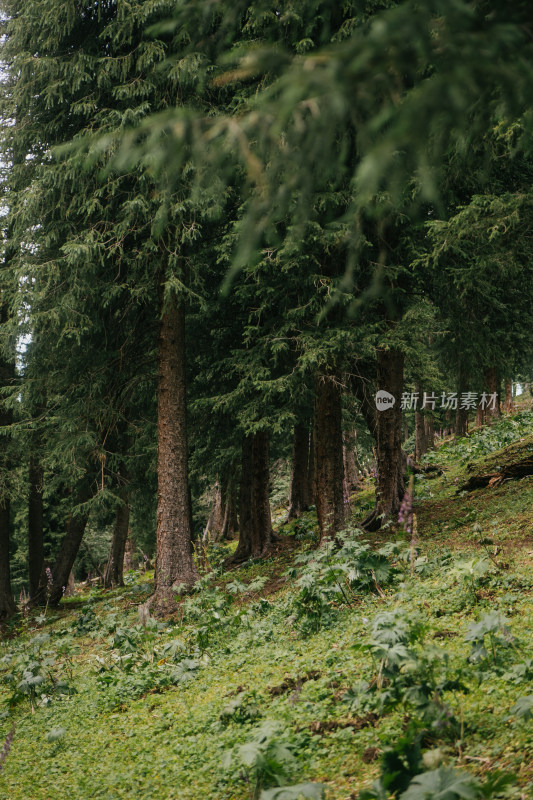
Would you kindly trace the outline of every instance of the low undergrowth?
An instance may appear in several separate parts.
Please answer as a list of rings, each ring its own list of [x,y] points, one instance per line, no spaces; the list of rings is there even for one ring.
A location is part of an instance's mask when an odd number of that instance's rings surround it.
[[[19,618],[0,647],[0,796],[15,800],[142,798],[146,800],[218,800],[326,798],[330,800],[386,800],[526,798],[533,788],[533,630],[531,550],[496,542],[506,522],[498,510],[502,495],[482,490],[486,508],[496,499],[491,530],[471,519],[459,553],[456,538],[448,543],[442,530],[450,524],[451,494],[446,481],[432,481],[432,524],[442,532],[433,542],[419,520],[420,543],[416,546],[399,531],[380,547],[352,527],[340,535],[340,547],[316,548],[316,528],[312,512],[281,530],[294,540],[274,561],[259,560],[224,574],[222,554],[207,552],[210,567],[173,620],[139,623],[136,606],[150,593],[150,574],[130,574],[125,589],[107,592],[95,588],[58,612],[48,610],[45,619]],[[448,462],[448,473],[464,469]],[[441,506],[440,524],[435,508]]]

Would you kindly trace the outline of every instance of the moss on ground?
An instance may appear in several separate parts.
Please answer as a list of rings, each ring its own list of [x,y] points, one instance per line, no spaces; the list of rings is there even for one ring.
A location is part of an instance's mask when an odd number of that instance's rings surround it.
[[[426,642],[447,652],[452,666],[466,670],[468,691],[449,691],[446,698],[461,726],[461,736],[453,743],[436,739],[428,747],[441,746],[446,762],[479,775],[498,769],[513,772],[518,781],[515,797],[526,796],[533,786],[533,726],[510,711],[519,697],[531,694],[531,681],[517,679],[517,667],[533,657],[532,557],[533,481],[528,478],[458,496],[457,485],[468,473],[467,464],[492,464],[521,455],[533,442],[522,430],[532,421],[525,411],[515,420],[458,445],[446,444],[430,457],[446,468],[444,478],[417,480],[418,563],[398,563],[397,578],[380,593],[360,594],[350,604],[332,601],[322,629],[304,638],[293,608],[298,585],[288,573],[298,556],[316,545],[316,523],[312,511],[279,531],[286,536],[273,559],[260,560],[219,576],[200,593],[186,601],[176,618],[144,631],[137,626],[137,605],[149,595],[152,575],[131,574],[126,588],[107,592],[96,588],[65,602],[39,623],[32,612],[5,632],[0,651],[4,679],[30,651],[37,635],[50,634],[37,653],[41,663],[53,652],[58,660],[41,670],[50,676],[48,688],[9,705],[16,682],[2,684],[0,736],[4,740],[15,725],[14,738],[0,775],[0,797],[12,800],[114,800],[119,798],[151,800],[250,799],[253,788],[242,769],[222,767],[224,751],[249,740],[254,727],[266,720],[278,720],[281,738],[295,755],[289,769],[290,782],[317,781],[325,783],[329,800],[349,800],[379,774],[381,753],[402,735],[409,711],[400,706],[366,724],[345,699],[346,692],[373,673],[371,653],[359,646],[369,638],[372,619],[382,611],[401,607],[424,621]],[[476,665],[468,661],[467,627],[494,610],[506,617],[512,637],[508,647],[498,646],[497,660]],[[366,511],[374,489],[371,482],[353,499],[354,520]],[[172,684],[161,682],[174,663],[183,671]],[[54,691],[54,683],[63,678],[76,693]],[[402,533],[391,529],[372,541],[402,538]],[[222,713],[234,700],[238,708],[229,718]],[[508,440],[510,429],[515,438],[498,449],[498,437]],[[480,543],[489,536],[495,544]]]

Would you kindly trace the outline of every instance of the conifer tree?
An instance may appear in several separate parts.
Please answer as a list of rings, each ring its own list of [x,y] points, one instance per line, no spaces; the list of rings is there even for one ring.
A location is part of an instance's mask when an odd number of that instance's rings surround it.
[[[89,133],[112,135],[124,125],[134,125],[147,114],[177,102],[187,84],[187,75],[158,70],[159,63],[178,42],[145,37],[146,27],[170,14],[171,4],[138,2],[127,11],[112,3],[96,6],[88,2],[72,8],[58,2],[50,5],[43,27],[40,2],[30,2],[21,10],[6,0],[4,7],[9,18],[4,56],[10,63],[13,85],[7,112],[18,121],[5,133],[9,144],[27,154],[31,164],[22,183],[26,196],[23,217],[17,220],[19,255],[17,275],[30,273],[27,296],[32,319],[46,339],[42,344],[50,356],[65,337],[77,342],[77,361],[69,360],[78,376],[74,391],[61,380],[54,390],[68,400],[64,405],[81,422],[93,409],[80,410],[82,395],[93,401],[95,422],[111,387],[116,391],[99,426],[104,437],[106,424],[114,427],[120,419],[123,395],[136,370],[135,352],[146,352],[145,332],[139,329],[139,310],[146,308],[150,332],[159,338],[159,497],[155,607],[166,605],[175,585],[195,579],[190,540],[185,422],[184,357],[175,350],[183,342],[184,306],[193,259],[186,249],[198,234],[197,205],[191,216],[179,197],[157,189],[144,168],[121,177],[109,173],[102,182],[98,171],[108,161],[109,149],[92,148],[91,153],[69,150],[60,155],[48,149]],[[69,525],[73,544],[79,540],[86,512],[82,508]],[[98,382],[90,387],[84,380],[84,358],[89,376],[95,377],[94,363],[99,363]],[[73,496],[87,504],[87,478],[81,478],[82,490]],[[96,432],[96,449],[102,449],[103,439]],[[89,461],[98,455],[85,446]],[[117,375],[117,355],[121,368]]]
[[[0,467],[1,471],[0,490],[0,620],[4,620],[12,615],[15,609],[10,577],[10,522],[11,490],[7,478],[11,469],[9,439],[5,429],[12,423],[12,413],[6,406],[4,397],[0,396],[0,432],[2,439]],[[10,389],[13,381],[13,365],[4,353],[0,350],[0,390]],[[5,325],[8,311],[4,298],[0,294],[0,324]]]
[[[327,183],[348,188],[347,198],[328,219],[328,225],[346,223],[343,288],[357,286],[362,296],[353,298],[358,306],[380,293],[387,294],[407,264],[397,265],[396,238],[388,236],[401,219],[417,226],[439,207],[445,162],[452,152],[463,161],[471,155],[470,142],[483,149],[483,137],[493,124],[495,113],[512,120],[528,108],[531,98],[529,71],[532,44],[527,32],[528,4],[516,3],[510,13],[506,3],[448,3],[443,0],[433,0],[422,7],[408,0],[385,10],[371,3],[368,25],[350,4],[335,17],[335,42],[315,56],[313,46],[331,40],[333,16],[323,15],[322,37],[310,38],[302,58],[302,41],[293,53],[290,38],[276,69],[265,50],[249,51],[221,81],[252,80],[270,70],[276,81],[266,79],[249,112],[236,119],[219,115],[212,121],[182,119],[179,127],[155,120],[148,128],[150,144],[160,141],[161,130],[169,134],[163,147],[164,157],[173,160],[172,134],[195,130],[197,157],[226,164],[229,158],[240,159],[250,179],[259,189],[247,204],[234,263],[240,267],[255,259],[265,244],[265,230],[296,227],[304,241],[304,224],[318,191]],[[394,468],[394,484],[386,487],[386,513],[395,513],[402,481]],[[378,451],[387,440],[395,449],[393,462],[400,465],[399,436],[378,436]],[[378,361],[387,352],[398,352],[398,364],[404,358],[401,349],[389,343],[377,350]],[[237,15],[221,6],[228,24],[218,26],[225,34]],[[372,264],[369,279],[361,281],[359,272]],[[179,20],[183,21],[190,6],[183,4]],[[228,40],[221,36],[218,41],[223,53]],[[392,363],[388,382],[399,372]],[[385,466],[390,454],[385,452],[378,460]],[[401,380],[395,380],[396,390],[401,391]],[[388,313],[379,315],[386,324]],[[142,144],[132,151],[142,153]]]

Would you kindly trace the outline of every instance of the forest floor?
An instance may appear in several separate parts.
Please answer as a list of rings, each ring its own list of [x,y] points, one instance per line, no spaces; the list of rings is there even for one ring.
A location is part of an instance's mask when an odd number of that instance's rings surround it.
[[[316,554],[316,519],[312,511],[278,530],[288,537],[271,560],[257,560],[229,573],[222,570],[229,548],[210,548],[207,554],[214,572],[203,577],[198,591],[184,600],[176,617],[140,626],[136,607],[150,595],[153,574],[128,573],[126,587],[118,590],[87,589],[56,608],[17,618],[5,632],[0,648],[0,800],[237,800],[258,797],[286,800],[324,795],[329,800],[353,799],[381,776],[381,787],[374,786],[373,797],[400,795],[416,774],[424,776],[411,784],[406,800],[420,798],[529,797],[533,787],[533,476],[465,493],[457,490],[473,473],[492,470],[533,450],[533,412],[524,411],[455,444],[447,442],[426,457],[445,468],[440,477],[416,476],[417,540],[394,527],[375,538],[351,531],[341,551]],[[354,526],[374,500],[370,483],[353,498]],[[275,785],[309,784],[277,795]]]

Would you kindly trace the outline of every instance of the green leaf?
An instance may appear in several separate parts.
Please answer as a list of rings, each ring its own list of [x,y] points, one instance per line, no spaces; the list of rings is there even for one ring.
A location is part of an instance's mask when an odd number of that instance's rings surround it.
[[[472,800],[479,795],[479,785],[476,779],[472,776],[448,767],[440,767],[439,769],[426,772],[416,776],[411,782],[407,790],[400,795],[400,800],[445,800],[456,800],[456,798],[464,798],[464,800]]]
[[[533,695],[527,695],[529,696],[524,696],[518,699],[514,706],[512,707],[511,712],[517,716],[527,721],[528,720],[533,718]]]
[[[45,737],[48,742],[54,742],[60,740],[65,736],[67,732],[64,727],[55,727],[48,732]]]

